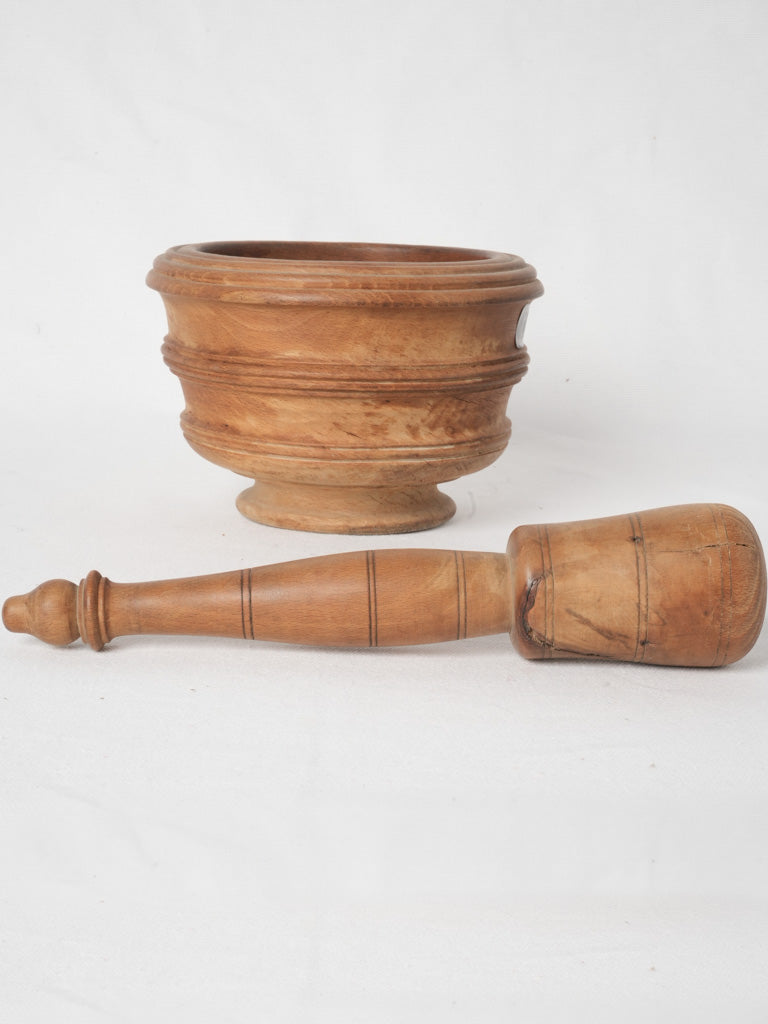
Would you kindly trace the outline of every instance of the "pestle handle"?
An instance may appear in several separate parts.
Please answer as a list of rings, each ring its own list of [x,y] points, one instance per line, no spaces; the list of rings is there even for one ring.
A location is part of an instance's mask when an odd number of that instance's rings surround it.
[[[506,554],[436,550],[360,551],[188,579],[131,584],[113,583],[94,570],[77,586],[62,580],[49,581],[27,595],[7,599],[3,611],[4,624],[12,631],[30,633],[52,644],[68,644],[80,636],[98,651],[115,636],[145,633],[225,636],[327,646],[371,647],[426,643],[507,632],[522,655],[534,659],[590,657],[668,665],[715,666],[736,661],[751,649],[762,627],[766,601],[766,569],[760,542],[749,520],[727,505],[680,506],[589,521],[518,527],[511,535]]]
[[[507,558],[501,554],[428,550],[382,550],[325,556],[201,577],[132,584],[113,583],[93,570],[78,587],[63,580],[48,581],[29,594],[8,599],[3,610],[4,624],[13,631],[28,632],[52,644],[68,644],[79,636],[98,651],[115,636],[138,634],[206,635],[326,646],[371,647],[427,643],[509,631],[511,598]]]

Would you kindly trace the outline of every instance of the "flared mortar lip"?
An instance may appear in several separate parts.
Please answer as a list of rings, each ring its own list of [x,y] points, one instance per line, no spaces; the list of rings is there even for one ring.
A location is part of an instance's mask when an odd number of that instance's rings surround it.
[[[146,284],[166,296],[183,295],[212,300],[251,304],[388,305],[459,305],[493,301],[530,301],[544,292],[534,268],[518,255],[481,249],[420,245],[394,245],[386,243],[245,240],[189,243],[172,247],[155,259]]]

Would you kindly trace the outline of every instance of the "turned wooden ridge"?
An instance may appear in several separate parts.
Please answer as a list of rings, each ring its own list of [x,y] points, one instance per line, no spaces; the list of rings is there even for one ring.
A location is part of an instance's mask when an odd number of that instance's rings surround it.
[[[602,658],[667,665],[720,666],[738,660],[750,650],[761,631],[766,605],[766,570],[761,544],[750,522],[735,508],[701,503],[580,522],[519,527],[511,534],[506,554],[433,550],[380,550],[334,555],[187,579],[133,584],[113,583],[93,570],[79,586],[63,580],[48,581],[27,595],[7,599],[2,618],[8,630],[30,633],[51,644],[66,645],[80,637],[98,651],[116,636],[134,634],[197,634],[326,646],[377,647],[437,642],[509,631],[517,651],[529,658]]]

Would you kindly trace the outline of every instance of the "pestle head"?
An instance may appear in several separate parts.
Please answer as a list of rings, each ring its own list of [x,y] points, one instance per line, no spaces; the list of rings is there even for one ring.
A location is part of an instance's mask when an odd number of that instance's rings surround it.
[[[45,582],[27,594],[10,597],[5,601],[2,611],[3,622],[8,631],[30,634],[43,641],[56,646],[66,646],[81,636],[76,616],[77,588],[75,584],[65,580],[58,579]]]

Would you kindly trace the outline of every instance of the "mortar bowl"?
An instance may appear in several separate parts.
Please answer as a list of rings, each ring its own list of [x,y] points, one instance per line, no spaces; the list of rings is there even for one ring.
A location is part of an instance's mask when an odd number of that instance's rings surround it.
[[[529,303],[544,292],[534,269],[518,256],[481,250],[431,246],[273,241],[231,241],[175,246],[156,259],[146,282],[163,297],[169,327],[162,351],[167,364],[180,380],[186,405],[180,421],[186,440],[202,457],[255,481],[237,500],[238,509],[250,519],[277,527],[344,534],[389,534],[427,529],[443,523],[455,513],[455,503],[436,486],[482,469],[498,458],[511,435],[506,410],[511,388],[526,374],[529,358],[522,337]]]

